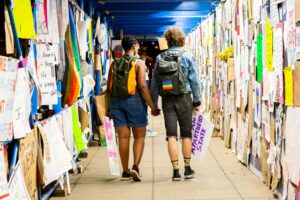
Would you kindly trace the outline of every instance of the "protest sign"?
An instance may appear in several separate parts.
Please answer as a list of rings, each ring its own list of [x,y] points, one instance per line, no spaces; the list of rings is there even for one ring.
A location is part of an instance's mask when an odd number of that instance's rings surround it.
[[[192,148],[192,154],[196,157],[200,159],[202,161],[204,158],[209,145],[210,140],[214,127],[214,125],[203,115],[198,112],[197,114],[193,115],[192,122],[192,131],[193,135]]]

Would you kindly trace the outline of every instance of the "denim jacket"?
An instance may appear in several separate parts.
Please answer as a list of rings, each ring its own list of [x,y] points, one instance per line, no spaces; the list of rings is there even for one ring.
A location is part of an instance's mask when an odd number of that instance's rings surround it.
[[[198,72],[196,67],[195,60],[194,56],[190,53],[188,52],[184,52],[181,57],[181,64],[183,73],[187,76],[186,83],[186,92],[192,92],[193,96],[193,102],[199,102],[200,100],[200,89]],[[157,105],[158,98],[159,94],[159,90],[160,84],[157,77],[157,67],[159,60],[161,57],[161,55],[158,55],[155,62],[154,68],[154,72],[152,80],[151,89],[151,95],[155,104]],[[170,50],[181,50],[181,48],[177,46],[172,47],[168,49]]]

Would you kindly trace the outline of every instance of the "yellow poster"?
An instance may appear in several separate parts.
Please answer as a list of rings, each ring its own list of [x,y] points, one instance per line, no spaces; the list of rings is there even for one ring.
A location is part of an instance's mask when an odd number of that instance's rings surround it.
[[[269,72],[273,72],[273,37],[272,33],[273,31],[271,27],[270,20],[266,20],[266,66]]]
[[[285,102],[286,106],[293,106],[293,74],[292,69],[289,65],[289,67],[284,68],[284,72],[285,86]]]
[[[29,0],[14,0],[14,6],[12,9],[15,23],[17,32],[19,38],[27,39],[36,38],[36,34],[34,28],[34,23],[33,19],[31,1]]]
[[[89,45],[89,49],[90,53],[92,56],[92,60],[94,61],[93,47],[93,43],[92,39],[93,41],[92,34],[92,23],[90,23],[90,25],[88,27],[88,31]]]

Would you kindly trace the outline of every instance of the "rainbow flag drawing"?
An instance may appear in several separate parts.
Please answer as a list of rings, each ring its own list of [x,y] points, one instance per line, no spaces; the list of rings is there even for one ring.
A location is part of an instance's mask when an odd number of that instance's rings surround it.
[[[66,33],[66,47],[65,51],[67,55],[65,56],[69,59],[66,60],[67,67],[66,65],[66,71],[63,84],[63,105],[72,105],[77,99],[80,95],[80,93],[82,85],[82,76],[80,64],[80,59],[78,47],[76,30],[74,18],[72,9],[71,8],[69,4],[69,24]]]
[[[172,80],[164,80],[162,84],[163,90],[164,91],[168,91],[173,89],[173,87]]]

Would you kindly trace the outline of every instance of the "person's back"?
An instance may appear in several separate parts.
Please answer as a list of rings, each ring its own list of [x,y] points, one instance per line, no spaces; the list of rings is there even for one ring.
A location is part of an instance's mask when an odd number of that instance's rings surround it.
[[[199,110],[200,102],[200,90],[197,71],[194,58],[192,54],[184,51],[180,48],[184,45],[184,35],[182,30],[177,28],[171,28],[164,34],[170,48],[166,52],[162,53],[157,57],[154,69],[154,74],[151,86],[151,92],[154,102],[157,106],[158,97],[159,93],[162,98],[162,107],[165,121],[165,125],[168,144],[168,149],[173,168],[173,180],[176,181],[181,180],[178,164],[178,151],[177,142],[178,138],[177,133],[177,121],[179,122],[180,130],[180,137],[182,138],[183,154],[185,165],[185,178],[192,178],[195,174],[190,166],[192,143],[192,113]],[[191,93],[193,96],[193,100],[191,95]]]
[[[115,60],[110,67],[108,85],[108,90],[110,97],[110,113],[119,136],[119,151],[123,169],[122,180],[129,180],[132,176],[135,181],[140,181],[141,179],[139,172],[139,167],[138,167],[142,157],[144,147],[144,143],[146,131],[146,127],[148,123],[147,116],[147,103],[150,107],[153,115],[158,115],[160,110],[157,110],[152,100],[145,81],[145,67],[141,61],[135,57],[138,50],[138,42],[133,36],[125,36],[122,41],[122,46],[125,51],[125,55]],[[134,163],[131,171],[128,166],[129,157],[130,131],[131,127],[134,135]]]

